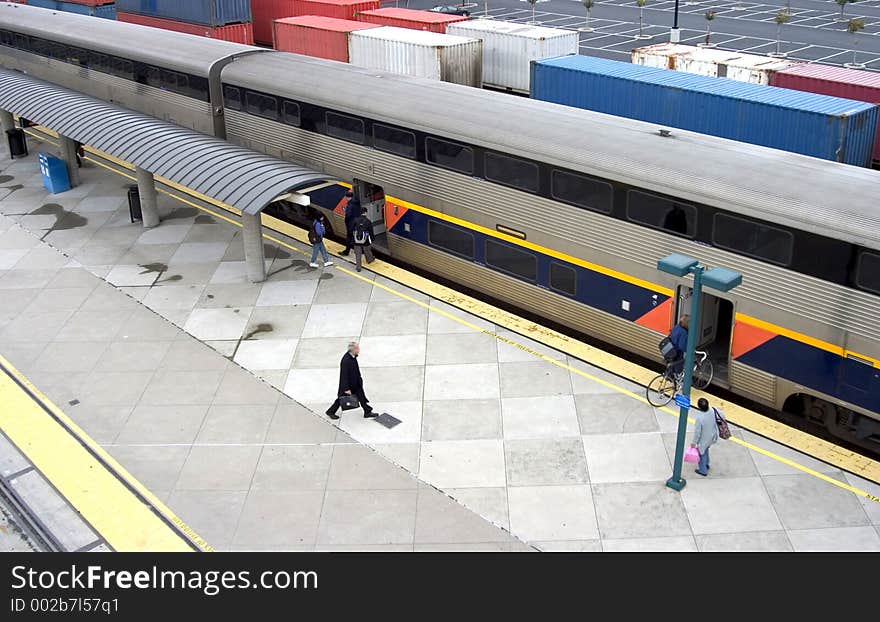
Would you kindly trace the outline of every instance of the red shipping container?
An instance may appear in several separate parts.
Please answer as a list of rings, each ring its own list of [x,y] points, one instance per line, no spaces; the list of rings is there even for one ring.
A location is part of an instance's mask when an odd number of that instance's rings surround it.
[[[391,26],[418,30],[422,30],[445,34],[447,25],[451,23],[469,20],[467,16],[443,14],[427,11],[389,7],[365,11],[360,11],[357,15],[357,20],[384,26]]]
[[[380,8],[380,0],[293,0],[294,10],[294,16],[315,15],[355,21],[357,13]]]
[[[379,27],[373,24],[349,20],[344,20],[319,16],[302,16],[281,19],[274,21],[274,46],[276,50],[349,63],[348,34],[353,31]]]
[[[774,73],[771,77],[770,85],[801,91],[833,96],[876,104],[880,104],[880,73],[834,66],[807,63],[790,67]],[[880,161],[880,125],[878,125],[873,156],[874,161]]]
[[[254,38],[257,43],[272,45],[273,41],[273,20],[289,17],[296,15],[294,11],[294,0],[251,0],[251,4]]]
[[[117,12],[117,21],[153,27],[178,32],[249,45],[254,43],[253,31],[251,23],[243,23],[231,24],[217,27],[213,27],[170,20],[136,14]]]
[[[115,2],[115,0],[62,0],[65,2],[76,4],[84,5],[93,7],[96,6],[108,4]]]

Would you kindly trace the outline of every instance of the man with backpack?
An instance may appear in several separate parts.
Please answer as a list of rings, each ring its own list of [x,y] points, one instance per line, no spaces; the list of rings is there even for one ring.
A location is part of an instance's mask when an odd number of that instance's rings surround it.
[[[351,189],[345,194],[348,199],[345,208],[346,245],[344,250],[340,254],[347,257],[353,246],[353,241],[354,223],[358,218],[362,211],[361,203],[357,195]]]
[[[318,268],[317,259],[319,253],[321,254],[324,267],[333,265],[333,262],[329,260],[328,254],[324,242],[324,237],[326,234],[326,226],[323,214],[318,213],[316,216],[308,233],[308,238],[312,246],[312,254],[309,266],[313,268]]]
[[[702,476],[707,476],[710,468],[709,448],[721,438],[726,439],[730,438],[730,432],[726,420],[721,412],[714,407],[710,409],[707,399],[701,397],[697,403],[694,431],[691,447],[696,448],[699,454],[699,461],[695,472]]]
[[[373,238],[373,225],[371,221],[367,216],[368,209],[363,208],[360,216],[353,222],[353,240],[356,262],[356,268],[357,272],[361,272],[362,268],[362,255],[366,255],[367,263],[372,263],[374,258],[371,246]]]

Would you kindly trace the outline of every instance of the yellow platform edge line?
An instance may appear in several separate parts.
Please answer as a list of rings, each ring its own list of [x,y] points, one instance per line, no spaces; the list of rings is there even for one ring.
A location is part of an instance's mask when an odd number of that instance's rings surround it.
[[[0,371],[0,428],[36,468],[116,551],[139,552],[193,552],[193,547],[158,516],[159,512],[189,538],[193,545],[206,552],[214,549],[132,476],[8,361],[0,355],[0,362],[9,374]],[[155,512],[132,492],[120,479],[139,492],[155,508]],[[40,403],[27,394],[16,381],[27,387]],[[98,455],[113,470],[108,470],[89,450]],[[51,410],[52,416],[45,412],[43,406]]]
[[[505,311],[377,259],[371,267],[373,272],[559,351],[645,387],[656,373],[617,356]],[[704,396],[725,413],[731,423],[874,483],[880,484],[880,462],[840,447],[703,391],[692,390],[693,399]],[[733,436],[732,441],[805,473],[813,475],[865,498],[880,503],[880,498]],[[433,307],[336,264],[334,267],[356,278],[369,282],[401,298],[500,340],[504,338],[437,308]],[[647,404],[645,396],[636,394],[588,373],[546,356],[512,340],[507,340],[510,344],[549,362]],[[301,243],[308,245],[307,235],[302,229],[263,214],[261,219],[265,225]],[[161,191],[166,195],[240,227],[240,223],[169,192]],[[304,256],[309,254],[265,233],[264,238]],[[344,246],[326,239],[328,250],[337,255]],[[112,161],[118,160],[98,150],[89,148],[96,156]],[[92,162],[121,175],[131,177],[89,157]],[[214,200],[205,201],[233,213],[238,212]],[[194,196],[199,194],[174,184],[181,192]],[[663,411],[677,417],[679,413],[667,407]],[[121,166],[131,168],[130,164],[119,161]]]

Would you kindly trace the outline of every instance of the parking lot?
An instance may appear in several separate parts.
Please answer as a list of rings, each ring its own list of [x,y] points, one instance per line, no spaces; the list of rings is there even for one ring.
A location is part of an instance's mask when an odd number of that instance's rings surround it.
[[[846,22],[838,21],[841,9],[833,0],[795,0],[790,3],[791,21],[782,27],[781,48],[790,58],[840,65],[854,61],[852,49],[856,48],[857,61],[870,69],[880,71],[880,0],[867,0],[846,7],[846,18],[859,17],[865,20],[865,29],[856,35],[846,32]],[[679,0],[679,21],[682,43],[693,45],[705,40],[707,21],[704,14],[712,9],[717,13],[711,24],[710,41],[719,48],[762,54],[773,52],[776,46],[775,15],[786,3],[772,4],[728,0],[698,1]],[[643,39],[635,38],[639,33],[639,10],[635,0],[598,0],[592,10],[591,32],[581,32],[581,51],[586,54],[622,60],[628,59],[633,48],[668,41],[675,5],[675,0],[649,0],[644,9]],[[535,21],[550,27],[576,29],[585,25],[586,12],[579,0],[539,0],[535,7]],[[524,0],[489,0],[489,15],[506,21],[527,22],[532,20],[532,7]],[[437,3],[430,0],[412,0],[409,8],[429,8]],[[483,13],[485,4],[480,2],[470,8],[474,15]]]

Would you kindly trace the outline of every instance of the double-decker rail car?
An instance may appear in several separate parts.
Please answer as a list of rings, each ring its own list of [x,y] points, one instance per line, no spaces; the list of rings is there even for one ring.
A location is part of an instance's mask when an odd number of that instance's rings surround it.
[[[220,69],[237,55],[265,51],[260,48],[102,19],[91,19],[87,16],[9,3],[0,3],[0,41],[4,66],[163,119],[210,134],[224,136],[219,79]]]

